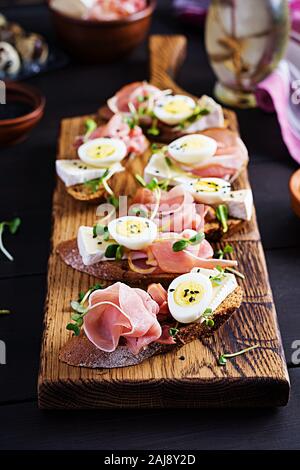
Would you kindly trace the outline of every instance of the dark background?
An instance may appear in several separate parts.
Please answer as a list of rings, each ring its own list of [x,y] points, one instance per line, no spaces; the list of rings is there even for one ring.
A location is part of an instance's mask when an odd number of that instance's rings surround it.
[[[0,366],[0,448],[5,449],[268,449],[299,449],[300,421],[300,368],[291,363],[292,341],[300,339],[299,282],[300,252],[299,248],[300,222],[291,212],[289,198],[288,181],[296,167],[282,142],[276,117],[257,110],[238,111],[242,136],[249,149],[251,158],[249,170],[263,243],[265,249],[292,386],[291,400],[288,406],[282,409],[238,410],[181,410],[135,411],[47,412],[38,410],[36,389],[43,318],[43,307],[46,290],[47,261],[51,234],[51,201],[55,180],[54,165],[60,118],[92,112],[125,83],[147,78],[147,48],[145,43],[129,58],[116,64],[97,66],[83,66],[71,63],[65,68],[31,78],[28,82],[40,88],[47,100],[45,117],[26,142],[7,149],[0,149],[0,220],[21,216],[22,225],[17,236],[4,235],[6,246],[16,256],[13,264],[0,255],[0,309],[9,308],[13,313],[0,319],[0,339],[7,343],[7,364]],[[211,93],[214,81],[204,50],[202,30],[183,26],[173,18],[169,0],[161,1],[153,22],[152,33],[183,33],[189,37],[188,58],[179,75],[177,82],[194,94]],[[20,22],[25,28],[44,34],[52,42],[53,34],[46,7],[42,6],[3,8],[9,19]]]

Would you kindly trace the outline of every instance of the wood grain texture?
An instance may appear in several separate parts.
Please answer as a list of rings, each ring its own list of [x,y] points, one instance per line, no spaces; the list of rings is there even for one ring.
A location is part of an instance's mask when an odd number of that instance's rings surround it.
[[[93,225],[96,207],[79,203],[67,195],[62,183],[58,181],[53,200],[53,232],[48,274],[48,293],[45,308],[44,332],[38,390],[39,394],[39,407],[44,408],[115,408],[134,407],[147,408],[176,407],[201,407],[278,406],[287,404],[289,393],[289,380],[271,291],[266,266],[255,215],[248,227],[230,237],[240,269],[247,277],[240,283],[246,293],[242,307],[212,338],[194,341],[178,351],[151,358],[138,366],[108,370],[83,369],[69,366],[58,359],[59,351],[71,334],[64,328],[70,317],[70,300],[77,297],[79,291],[86,289],[95,282],[95,278],[68,268],[57,256],[55,248],[59,242],[75,237],[79,225]],[[185,39],[180,37],[151,37],[151,82],[162,88],[170,87],[179,91],[172,78],[184,53]],[[82,131],[86,117],[62,120],[58,152],[58,158],[74,158],[72,143],[75,136]],[[255,344],[260,346],[255,350],[229,361],[225,367],[218,366],[217,359],[221,353],[236,351]],[[248,176],[245,170],[235,183],[236,188],[249,186]],[[125,185],[132,192],[131,179],[123,182],[118,178],[115,184],[122,192]],[[224,246],[225,240],[215,246]],[[237,125],[233,118],[232,127]]]

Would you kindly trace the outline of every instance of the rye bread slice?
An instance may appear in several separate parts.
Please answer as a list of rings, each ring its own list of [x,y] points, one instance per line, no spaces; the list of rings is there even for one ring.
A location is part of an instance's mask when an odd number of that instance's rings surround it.
[[[163,273],[159,272],[145,275],[130,270],[127,260],[115,261],[104,261],[88,266],[83,263],[77,245],[77,239],[74,239],[62,242],[56,248],[57,252],[63,261],[69,266],[76,270],[106,281],[121,281],[133,286],[145,285],[145,283],[158,282],[167,287],[176,275],[168,273]],[[223,235],[221,226],[216,220],[205,225],[205,230],[206,238],[215,241],[219,240]],[[231,234],[240,229],[243,221],[232,219],[227,221],[229,229],[227,234]]]
[[[92,343],[88,339],[83,332],[79,337],[74,336],[70,338],[60,351],[59,356],[60,360],[72,366],[94,368],[111,368],[124,367],[136,365],[151,357],[156,355],[178,350],[186,344],[195,340],[212,336],[231,316],[241,305],[243,296],[243,291],[241,287],[237,287],[219,306],[214,313],[214,327],[209,327],[204,323],[193,323],[186,325],[181,324],[176,327],[180,330],[176,336],[176,344],[172,345],[165,345],[157,343],[153,343],[143,351],[136,355],[132,354],[127,347],[123,345],[119,345],[115,351],[111,353],[107,353],[100,350]],[[175,321],[174,325],[170,324],[170,327],[175,326]]]

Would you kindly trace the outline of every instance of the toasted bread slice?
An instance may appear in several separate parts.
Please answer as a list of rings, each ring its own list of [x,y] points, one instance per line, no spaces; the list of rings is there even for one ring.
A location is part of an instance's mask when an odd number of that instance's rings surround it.
[[[98,190],[93,192],[90,187],[84,184],[79,184],[67,187],[66,186],[67,193],[75,199],[86,202],[98,203],[102,201],[104,197],[105,193],[105,189],[103,187],[98,189]]]
[[[156,355],[178,350],[186,344],[198,339],[211,336],[223,325],[240,306],[242,302],[243,294],[242,288],[238,287],[218,306],[214,313],[214,325],[212,328],[203,323],[193,323],[186,325],[181,324],[176,327],[180,330],[176,336],[176,344],[168,345],[153,343],[143,351],[136,355],[132,354],[126,346],[120,344],[114,352],[108,353],[104,352],[99,349],[92,343],[88,339],[83,333],[78,337],[72,336],[59,353],[59,359],[64,362],[72,366],[94,368],[111,368],[131,366],[136,365],[151,357]],[[170,324],[170,327],[175,326],[175,321],[174,325]]]

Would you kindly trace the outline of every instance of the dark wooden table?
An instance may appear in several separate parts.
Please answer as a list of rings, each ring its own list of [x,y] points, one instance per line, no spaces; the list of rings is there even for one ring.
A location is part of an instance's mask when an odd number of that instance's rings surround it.
[[[65,68],[32,78],[29,82],[39,87],[47,98],[46,114],[43,120],[27,141],[15,147],[0,150],[0,220],[9,219],[17,215],[23,220],[20,231],[15,237],[5,236],[6,246],[16,255],[13,264],[0,257],[0,308],[10,308],[12,315],[0,318],[0,339],[6,342],[8,364],[0,366],[0,449],[260,449],[299,449],[300,421],[300,366],[292,364],[292,342],[300,339],[299,279],[300,271],[300,221],[291,213],[288,189],[288,179],[296,167],[283,144],[275,116],[263,114],[260,110],[242,111],[238,112],[242,135],[251,154],[250,173],[262,238],[266,254],[292,386],[290,404],[284,409],[235,410],[145,411],[43,412],[38,409],[36,389],[43,318],[43,306],[46,290],[47,263],[51,226],[51,201],[55,178],[54,165],[60,118],[93,112],[110,96],[125,83],[147,78],[147,48],[145,44],[123,62],[102,66],[83,66],[71,63]],[[169,1],[160,1],[151,30],[156,33],[183,33],[189,37],[188,58],[178,78],[180,85],[196,94],[212,93],[214,78],[207,61],[203,43],[203,32],[184,27],[172,18]],[[5,9],[8,17],[21,23],[30,30],[41,32],[51,39],[53,34],[46,8],[41,6]]]

